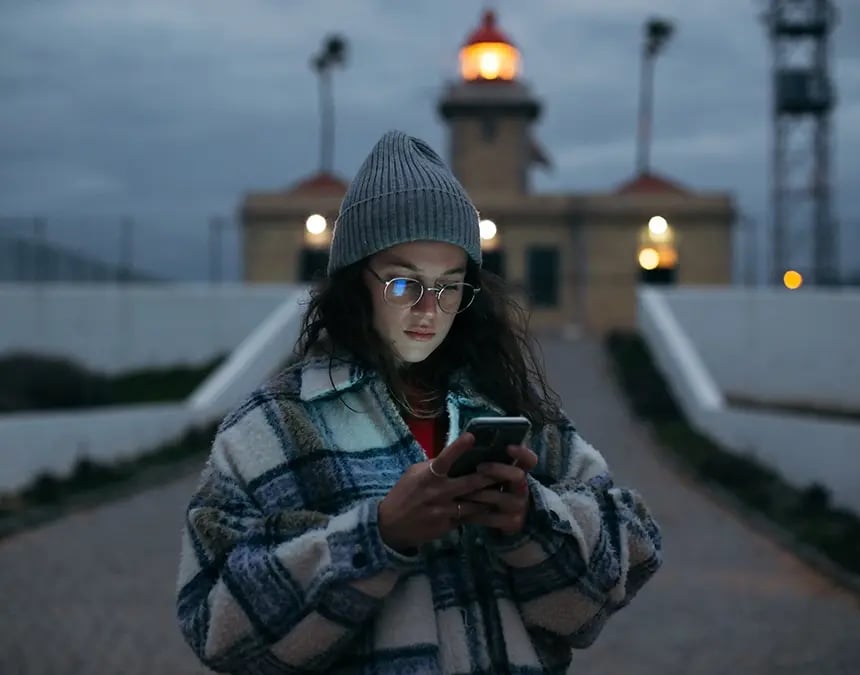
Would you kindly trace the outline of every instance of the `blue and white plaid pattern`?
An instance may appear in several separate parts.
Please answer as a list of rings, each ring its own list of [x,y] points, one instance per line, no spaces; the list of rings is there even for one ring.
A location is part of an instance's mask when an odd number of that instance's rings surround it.
[[[378,529],[377,505],[409,466],[426,459],[378,377],[352,366],[322,359],[292,366],[223,420],[198,487],[189,504],[183,538],[176,607],[183,635],[201,660],[215,671],[252,674],[317,673],[376,675],[514,673],[523,675],[566,672],[573,649],[590,645],[611,613],[624,606],[660,565],[660,533],[637,493],[613,486],[602,456],[582,439],[569,422],[540,429],[528,441],[541,460],[529,479],[533,505],[523,533],[509,537],[472,525],[425,546],[416,557],[405,557],[385,546]],[[473,416],[501,413],[490,401],[473,391],[465,377],[454,378],[447,400],[451,442]]]

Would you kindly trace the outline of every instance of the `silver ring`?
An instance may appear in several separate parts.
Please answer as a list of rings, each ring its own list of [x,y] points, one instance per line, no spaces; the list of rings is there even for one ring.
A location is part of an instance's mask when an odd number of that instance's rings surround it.
[[[438,478],[447,478],[447,475],[445,474],[440,473],[434,469],[433,462],[430,462],[428,466],[429,470],[431,474]]]

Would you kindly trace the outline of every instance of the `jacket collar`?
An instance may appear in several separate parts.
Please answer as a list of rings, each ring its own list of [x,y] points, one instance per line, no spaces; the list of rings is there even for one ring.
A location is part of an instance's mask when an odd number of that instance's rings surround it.
[[[370,378],[371,373],[348,359],[334,355],[321,355],[304,360],[300,366],[301,370],[300,399],[307,402],[327,397],[352,389]]]
[[[325,398],[349,391],[370,381],[378,378],[377,372],[362,367],[344,355],[330,355],[326,354],[308,358],[301,363],[300,400],[307,402]],[[461,369],[453,374],[449,382],[448,400],[462,406],[486,409],[503,416],[504,411],[490,399],[476,389],[465,371]]]

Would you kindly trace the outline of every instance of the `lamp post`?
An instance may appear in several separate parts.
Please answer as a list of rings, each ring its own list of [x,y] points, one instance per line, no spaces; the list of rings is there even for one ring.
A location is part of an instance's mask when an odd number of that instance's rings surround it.
[[[653,89],[654,67],[656,57],[662,48],[672,35],[674,28],[673,24],[667,20],[652,18],[645,23],[645,35],[641,60],[640,92],[638,124],[637,165],[637,173],[640,175],[648,173],[650,168],[650,148],[653,110]]]
[[[346,59],[346,41],[338,35],[332,35],[325,39],[322,51],[312,59],[311,64],[318,76],[320,112],[320,172],[331,172],[333,164],[334,138],[334,102],[332,90],[331,71],[333,66],[344,64]]]

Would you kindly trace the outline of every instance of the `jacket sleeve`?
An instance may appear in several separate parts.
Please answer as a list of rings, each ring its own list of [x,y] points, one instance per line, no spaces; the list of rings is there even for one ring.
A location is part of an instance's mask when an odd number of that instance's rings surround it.
[[[511,536],[490,532],[490,545],[509,570],[515,597],[525,624],[536,643],[550,647],[585,648],[594,641],[610,615],[627,604],[661,564],[661,539],[659,530],[639,495],[631,490],[614,486],[603,457],[580,437],[571,423],[566,419],[562,424],[545,427],[531,442],[540,462],[528,479],[531,503],[526,523],[521,533]]]
[[[325,672],[382,604],[402,574],[415,562],[388,548],[381,539],[377,518],[377,499],[367,500],[338,515],[327,515],[305,507],[296,496],[294,505],[277,514],[265,516],[235,462],[266,455],[265,436],[242,434],[234,428],[216,436],[212,452],[186,513],[178,584],[177,613],[183,636],[203,663],[214,671],[240,673]],[[279,488],[298,494],[289,489],[289,464]]]

